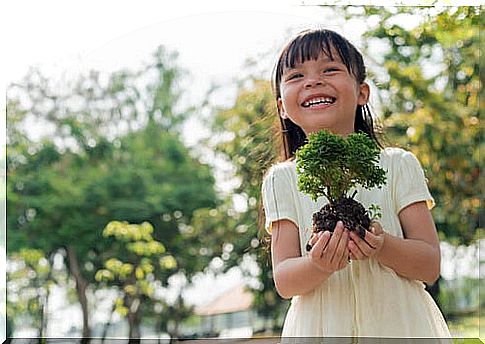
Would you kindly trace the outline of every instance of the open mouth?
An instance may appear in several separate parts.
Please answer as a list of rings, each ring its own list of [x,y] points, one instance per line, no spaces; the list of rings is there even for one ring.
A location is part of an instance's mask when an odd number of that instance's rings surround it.
[[[304,101],[301,105],[306,108],[309,108],[314,107],[320,105],[327,105],[335,103],[336,99],[337,98],[331,97],[319,97]]]

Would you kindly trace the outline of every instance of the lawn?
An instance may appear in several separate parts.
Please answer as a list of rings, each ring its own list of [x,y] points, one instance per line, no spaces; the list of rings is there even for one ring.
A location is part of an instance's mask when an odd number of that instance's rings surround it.
[[[480,334],[482,335],[481,341],[477,340],[473,340],[472,338],[479,339],[479,326],[480,320],[478,315],[472,315],[470,316],[462,317],[452,320],[448,320],[448,325],[453,338],[457,338],[454,341],[455,344],[462,343],[470,344],[475,343],[480,343],[485,342],[485,333]]]

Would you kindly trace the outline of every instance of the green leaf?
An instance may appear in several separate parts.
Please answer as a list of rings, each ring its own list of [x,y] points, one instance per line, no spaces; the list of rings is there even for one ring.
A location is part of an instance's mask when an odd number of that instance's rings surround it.
[[[298,176],[298,186],[301,191],[308,194],[315,202],[318,197],[324,196],[333,204],[337,199],[345,197],[351,188],[358,184],[368,189],[375,187],[379,187],[385,183],[386,178],[385,171],[378,166],[379,156],[380,151],[376,144],[364,133],[352,133],[345,138],[339,135],[333,134],[327,130],[322,130],[308,135],[308,142],[295,153]]]

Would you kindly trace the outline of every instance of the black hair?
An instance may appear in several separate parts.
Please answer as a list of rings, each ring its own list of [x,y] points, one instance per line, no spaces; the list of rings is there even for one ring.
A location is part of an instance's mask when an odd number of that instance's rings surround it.
[[[272,86],[274,95],[277,102],[281,97],[280,88],[281,80],[284,69],[293,68],[297,65],[309,60],[317,60],[322,51],[333,61],[333,52],[337,53],[350,74],[354,76],[358,84],[362,84],[366,77],[366,69],[364,64],[362,55],[349,41],[334,31],[323,29],[303,30],[285,46],[281,52],[273,71],[273,82]],[[282,143],[281,156],[282,160],[293,158],[297,149],[306,143],[306,135],[300,126],[291,121],[290,118],[284,119],[279,115]],[[383,146],[377,137],[377,131],[368,105],[357,105],[354,124],[354,132],[361,132],[367,134],[381,149]]]

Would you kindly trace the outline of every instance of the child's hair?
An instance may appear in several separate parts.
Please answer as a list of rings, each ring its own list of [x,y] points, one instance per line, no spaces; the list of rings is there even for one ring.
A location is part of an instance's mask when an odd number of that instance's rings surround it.
[[[322,51],[333,60],[333,53],[337,53],[351,75],[353,75],[359,84],[363,83],[366,77],[366,71],[361,53],[346,39],[334,31],[323,29],[303,30],[284,47],[274,68],[273,73],[273,92],[277,101],[281,97],[280,88],[281,78],[285,68],[293,68],[296,64],[303,63],[309,60],[317,60]],[[284,119],[279,116],[282,141],[281,158],[285,160],[293,158],[297,149],[306,143],[306,136],[303,130],[289,119]],[[357,106],[355,117],[354,128],[354,132],[363,132],[376,142],[379,147],[383,148],[383,146],[377,137],[373,119],[368,104]]]

